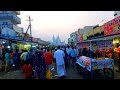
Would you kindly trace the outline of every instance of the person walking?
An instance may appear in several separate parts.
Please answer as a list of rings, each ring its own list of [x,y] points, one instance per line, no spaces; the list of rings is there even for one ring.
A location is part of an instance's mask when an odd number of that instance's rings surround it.
[[[65,57],[64,58],[65,64],[65,68],[69,68],[69,65],[67,57],[67,53],[65,49],[64,48]]]
[[[76,55],[77,55],[75,50],[73,46],[72,49],[70,52],[71,60],[72,62],[72,66],[75,67]]]
[[[10,52],[9,50],[6,50],[5,59],[5,64],[6,62],[5,67],[5,71],[8,72],[10,68],[10,63],[11,59]]]
[[[70,53],[71,49],[70,46],[67,46],[66,50],[67,56],[67,60],[69,65],[70,63],[70,58],[71,60]]]
[[[22,65],[24,65],[24,63],[26,60],[27,54],[28,54],[27,50],[23,50],[25,51],[22,53],[20,57]]]
[[[37,50],[35,53],[35,74],[34,72],[35,76],[39,79],[46,79],[46,64],[44,58],[43,58],[41,53],[39,53],[41,52]]]
[[[22,67],[23,73],[25,78],[28,79],[32,79],[32,76],[33,72],[31,64],[30,65],[28,61],[25,61],[23,66]]]
[[[56,61],[57,71],[57,75],[58,73],[59,78],[65,78],[66,74],[65,68],[65,64],[64,59],[65,55],[63,51],[59,49],[61,48],[60,47],[59,45],[57,51],[55,51],[54,56],[54,57]]]
[[[51,70],[52,68],[53,58],[54,58],[52,53],[50,51],[48,47],[47,51],[44,56],[45,62],[47,66],[47,70]]]
[[[14,67],[15,71],[18,70],[19,70],[20,58],[20,54],[18,49],[17,48],[13,54],[13,61],[15,65],[15,69]]]

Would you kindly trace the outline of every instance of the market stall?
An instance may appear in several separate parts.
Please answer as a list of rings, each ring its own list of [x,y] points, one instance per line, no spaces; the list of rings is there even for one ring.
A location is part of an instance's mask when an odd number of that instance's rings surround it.
[[[107,78],[114,78],[114,60],[112,56],[111,57],[112,52],[111,51],[113,47],[112,40],[95,40],[97,41],[93,40],[95,41],[88,41],[87,42],[86,41],[87,45],[84,44],[86,43],[84,42],[80,44],[77,44],[78,49],[80,48],[84,48],[86,47],[84,46],[88,46],[86,48],[88,48],[89,46],[90,51],[88,52],[91,53],[87,56],[79,56],[76,62],[77,64],[77,70],[80,71],[81,75],[82,73],[84,78],[85,76],[89,75],[84,73],[88,72],[92,79],[96,77],[95,76],[96,74],[97,76],[96,71],[99,73],[98,71],[102,71],[106,79]],[[97,53],[98,51],[99,53],[99,54]],[[86,53],[87,55],[87,52]]]
[[[84,75],[83,77],[87,77],[86,76],[84,76],[88,74],[85,74],[87,72],[91,74],[89,74],[91,77],[89,78],[93,78],[92,79],[96,77],[96,75],[95,77],[96,71],[100,70],[98,71],[103,70],[103,72],[105,76],[105,78],[114,78],[114,59],[104,58],[99,59],[95,59],[84,56],[80,56],[80,58],[79,56],[76,62],[77,64],[77,69],[81,72],[79,73]]]

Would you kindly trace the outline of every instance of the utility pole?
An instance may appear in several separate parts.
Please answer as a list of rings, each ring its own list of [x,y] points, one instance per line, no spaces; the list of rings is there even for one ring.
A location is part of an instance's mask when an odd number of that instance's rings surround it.
[[[29,19],[28,22],[29,20],[30,32],[30,37],[32,37],[31,25],[31,21],[33,21],[30,17],[29,15]]]
[[[25,20],[30,22],[29,23],[29,24],[24,37],[23,39],[23,41],[28,31],[29,28],[30,30],[30,38],[32,38],[32,34],[31,27],[31,21],[33,21],[29,15],[29,20]]]

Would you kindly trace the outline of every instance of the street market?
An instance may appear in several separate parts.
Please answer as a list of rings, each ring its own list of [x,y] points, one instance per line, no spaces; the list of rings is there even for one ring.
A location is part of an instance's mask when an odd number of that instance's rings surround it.
[[[21,24],[21,19],[24,19],[17,16],[24,12],[22,11],[0,11],[0,79],[120,79],[120,15],[118,16],[114,16],[108,20],[99,24],[98,22],[92,24],[85,22],[87,24],[83,25],[83,27],[78,25],[77,30],[77,31],[72,30],[68,32],[64,30],[62,31],[62,29],[60,25],[60,29],[55,25],[54,25],[56,31],[51,32],[46,30],[50,30],[54,29],[46,26],[47,24],[43,25],[44,26],[49,29],[43,29],[41,24],[40,26],[39,23],[43,24],[44,18],[43,21],[37,18],[41,18],[40,13],[39,16],[37,16],[34,22],[31,17],[32,15],[27,17],[29,23],[24,26],[26,27],[22,27],[17,24]],[[45,22],[49,24],[47,25],[51,25],[49,21]],[[104,11],[104,13],[109,13],[111,12]],[[88,17],[89,19],[93,18],[94,20],[94,17]],[[120,12],[118,11],[114,11],[114,13]],[[66,14],[64,13],[63,12],[64,15],[61,15],[63,17]],[[82,21],[80,22],[83,23],[82,19],[78,19]],[[66,25],[68,25],[72,26],[70,23]],[[32,21],[35,24],[32,24],[31,20]],[[74,12],[71,12],[71,16],[72,14]],[[66,39],[67,37],[67,43],[66,41],[65,37]],[[35,15],[37,15],[38,11]],[[72,24],[74,25],[73,21]],[[88,13],[87,10],[86,13]],[[101,13],[103,13],[102,10]],[[66,21],[70,19],[65,20]],[[26,28],[26,30],[23,29]],[[47,14],[43,15],[44,16]],[[27,25],[28,27],[25,26]]]

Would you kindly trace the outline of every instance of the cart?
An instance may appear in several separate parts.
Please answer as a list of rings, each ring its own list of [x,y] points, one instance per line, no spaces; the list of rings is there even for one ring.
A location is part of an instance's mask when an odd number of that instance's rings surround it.
[[[98,60],[84,56],[79,56],[81,57],[78,57],[76,61],[77,67],[77,71],[82,75],[84,79],[95,79],[99,74],[97,73],[103,72],[101,73],[105,76],[101,78],[104,79],[102,78],[109,79],[114,79],[114,59],[105,58],[100,60]]]

